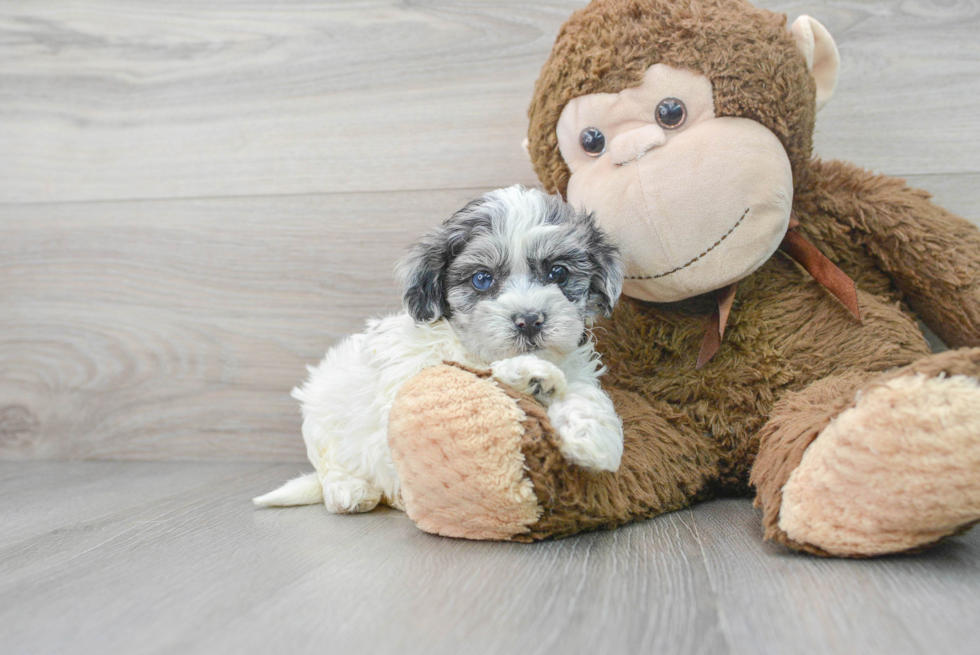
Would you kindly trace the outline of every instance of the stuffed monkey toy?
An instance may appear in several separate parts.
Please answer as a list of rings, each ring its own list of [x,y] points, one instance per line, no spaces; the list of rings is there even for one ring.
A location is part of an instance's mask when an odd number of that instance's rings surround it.
[[[836,45],[823,25],[805,15],[787,28],[786,17],[737,0],[596,0],[565,23],[536,85],[529,113],[528,151],[544,188],[593,213],[623,252],[628,274],[620,305],[594,332],[607,372],[603,381],[624,423],[624,455],[617,473],[593,473],[564,461],[543,407],[478,372],[447,365],[427,369],[405,384],[392,410],[388,434],[408,514],[422,530],[454,537],[530,541],[613,527],[719,496],[755,494],[767,538],[812,554],[859,557],[921,549],[980,521],[980,232],[968,222],[930,203],[928,194],[844,162],[814,160],[811,149],[815,115],[834,91],[839,61]],[[916,319],[933,329],[953,350],[932,355]]]

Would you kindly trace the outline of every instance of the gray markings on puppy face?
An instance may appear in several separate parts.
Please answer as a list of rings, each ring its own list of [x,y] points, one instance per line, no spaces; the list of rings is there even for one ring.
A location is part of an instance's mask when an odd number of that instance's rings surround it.
[[[577,213],[559,198],[516,186],[488,193],[464,207],[438,229],[427,235],[413,248],[399,270],[406,285],[405,306],[417,322],[447,317],[470,352],[488,362],[529,352],[561,356],[577,347],[594,315],[610,313],[621,291],[623,271],[617,252],[589,215]]]

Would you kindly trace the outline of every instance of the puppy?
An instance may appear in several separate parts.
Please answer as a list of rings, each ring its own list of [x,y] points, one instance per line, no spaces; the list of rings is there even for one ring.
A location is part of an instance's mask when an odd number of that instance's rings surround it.
[[[333,513],[357,513],[371,510],[380,502],[403,510],[399,482],[387,443],[388,414],[401,384],[423,369],[449,360],[492,371],[495,378],[518,390],[531,393],[548,408],[548,417],[560,437],[562,454],[571,462],[600,472],[618,469],[623,449],[622,425],[609,397],[601,390],[598,379],[603,371],[588,330],[596,314],[609,315],[620,294],[624,272],[617,252],[590,216],[575,212],[559,198],[516,186],[489,193],[469,204],[411,248],[398,271],[404,286],[404,313],[368,322],[367,329],[332,348],[318,366],[310,369],[309,379],[291,395],[302,403],[304,441],[315,472],[290,481],[277,490],[254,499],[256,506],[279,506],[323,503]]]

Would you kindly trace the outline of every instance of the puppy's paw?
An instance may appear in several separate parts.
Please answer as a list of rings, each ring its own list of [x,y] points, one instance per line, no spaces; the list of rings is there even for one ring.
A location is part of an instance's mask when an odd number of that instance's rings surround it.
[[[551,403],[564,397],[567,389],[566,379],[562,370],[555,365],[549,362],[532,355],[523,355],[491,363],[491,368],[496,379],[510,386],[518,391],[533,395],[536,399],[545,404]]]
[[[328,511],[338,514],[348,514],[368,512],[375,508],[381,500],[381,492],[367,481],[342,473],[331,472],[322,478],[323,502]]]
[[[606,471],[614,472],[619,468],[623,452],[622,424],[615,415],[607,416],[601,412],[591,412],[585,407],[585,403],[569,403],[553,404],[548,413],[551,421],[560,438],[559,450],[566,459],[572,463],[593,471],[601,472]]]
[[[611,455],[599,449],[593,440],[574,437],[568,438],[562,437],[560,447],[563,457],[574,464],[590,470],[601,472],[605,471],[614,472],[619,469],[620,458]]]

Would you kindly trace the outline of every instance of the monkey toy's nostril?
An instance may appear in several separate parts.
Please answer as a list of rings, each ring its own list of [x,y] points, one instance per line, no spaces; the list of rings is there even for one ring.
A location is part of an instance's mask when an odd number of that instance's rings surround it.
[[[514,316],[513,320],[516,327],[519,332],[526,337],[530,338],[538,334],[544,322],[544,317],[536,313],[527,313]]]

